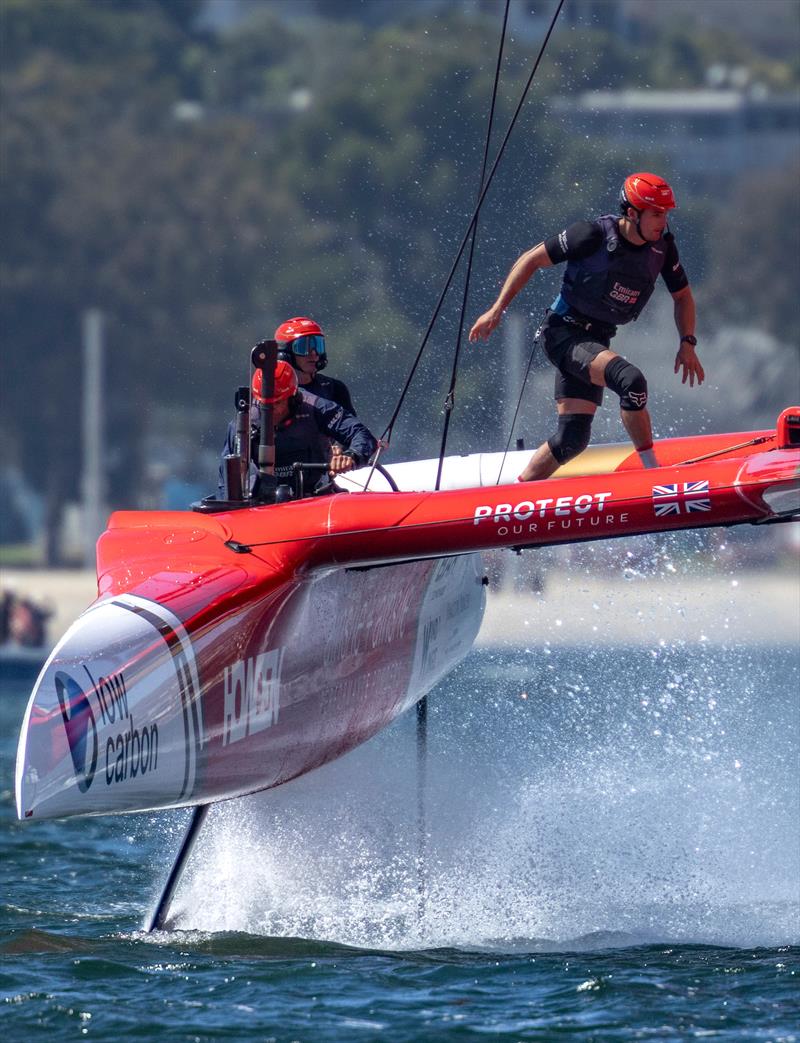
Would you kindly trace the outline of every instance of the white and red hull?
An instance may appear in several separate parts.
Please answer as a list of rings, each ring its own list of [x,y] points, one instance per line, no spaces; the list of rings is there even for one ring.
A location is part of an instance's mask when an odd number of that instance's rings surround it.
[[[114,514],[98,545],[98,601],[80,617],[53,652],[36,683],[23,724],[17,763],[17,812],[24,818],[145,810],[220,800],[279,785],[339,756],[370,737],[419,699],[468,652],[480,626],[485,599],[478,551],[492,548],[527,547],[681,529],[778,520],[800,512],[800,446],[787,442],[786,416],[800,424],[800,409],[784,413],[776,431],[670,440],[658,444],[660,468],[645,472],[630,447],[600,447],[545,482],[481,486],[498,463],[494,459],[476,485],[474,463],[448,462],[448,484],[457,486],[459,467],[470,486],[428,491],[425,467],[416,491],[341,495],[213,515],[184,512],[131,512]]]
[[[57,646],[40,675],[24,723],[18,761],[17,793],[21,818],[132,811],[210,802],[278,785],[335,758],[368,739],[427,692],[470,651],[481,622],[485,600],[478,554],[362,570],[314,570],[300,581],[251,584],[237,567],[214,577],[217,597],[230,604],[182,621],[164,601],[125,592],[102,599],[80,617]]]

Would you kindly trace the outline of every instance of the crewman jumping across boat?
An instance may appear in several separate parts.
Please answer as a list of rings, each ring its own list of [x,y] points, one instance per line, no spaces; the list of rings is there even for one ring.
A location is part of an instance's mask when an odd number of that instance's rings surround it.
[[[666,217],[676,205],[672,187],[658,175],[644,172],[628,175],[619,191],[620,216],[604,215],[593,221],[579,221],[522,254],[513,265],[494,304],[472,325],[470,341],[486,340],[499,323],[506,308],[539,269],[567,262],[560,292],[549,309],[539,332],[547,358],[556,367],[555,392],[558,421],[557,431],[536,450],[517,480],[524,482],[545,479],[589,445],[593,418],[607,386],[619,396],[622,422],[645,467],[659,466],[654,450],[646,378],[640,369],[609,348],[618,327],[638,318],[652,294],[660,274],[674,300],[674,316],[680,340],[674,366],[675,373],[682,369],[682,382],[701,385],[706,375],[696,353],[695,302]]]

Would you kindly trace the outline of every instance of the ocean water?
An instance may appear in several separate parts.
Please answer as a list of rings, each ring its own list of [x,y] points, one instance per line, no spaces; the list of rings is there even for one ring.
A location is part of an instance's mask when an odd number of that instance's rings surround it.
[[[213,808],[173,905],[171,930],[147,936],[142,930],[187,822],[188,812],[20,824],[13,811],[13,758],[29,683],[7,677],[0,686],[0,1023],[6,1041],[92,1039],[337,1041],[518,1040],[800,1040],[800,659],[796,649],[705,646],[640,648],[538,647],[502,652],[477,649],[431,697],[425,780],[424,854],[421,858],[414,714],[409,714],[356,752],[283,789]]]

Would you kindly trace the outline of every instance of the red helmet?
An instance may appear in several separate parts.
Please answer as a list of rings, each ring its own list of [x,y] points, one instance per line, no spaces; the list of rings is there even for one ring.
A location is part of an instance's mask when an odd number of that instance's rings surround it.
[[[262,394],[263,382],[261,369],[256,369],[252,381],[252,393],[255,401],[261,404],[275,403],[289,398],[298,391],[298,382],[296,372],[288,362],[278,360],[275,370],[273,398],[264,398]]]
[[[629,206],[639,211],[647,209],[663,212],[676,207],[673,191],[669,184],[661,177],[651,173],[642,172],[629,175],[625,180],[620,192],[620,204],[623,214]]]
[[[275,332],[274,339],[280,343],[289,343],[299,337],[306,335],[317,335],[324,336],[322,328],[312,319],[305,317],[295,317],[284,322],[279,325]]]
[[[324,333],[319,324],[307,317],[296,317],[281,323],[275,332],[275,339],[279,345],[278,358],[288,362],[297,368],[297,356],[306,356],[311,348],[317,353],[316,368],[320,372],[327,364],[327,358]]]

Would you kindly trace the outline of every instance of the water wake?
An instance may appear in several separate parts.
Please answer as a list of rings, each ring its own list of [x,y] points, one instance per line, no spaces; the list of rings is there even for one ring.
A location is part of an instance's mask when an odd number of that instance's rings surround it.
[[[315,939],[372,949],[492,948],[506,952],[676,942],[747,946],[793,944],[800,940],[797,760],[797,657],[777,650],[675,649],[566,649],[497,655],[477,651],[433,698],[428,773],[428,846],[423,876],[417,858],[415,769],[412,720],[403,719],[358,751],[289,787],[215,808],[173,912],[179,929]]]

